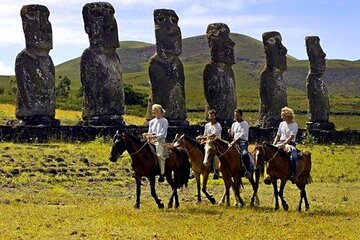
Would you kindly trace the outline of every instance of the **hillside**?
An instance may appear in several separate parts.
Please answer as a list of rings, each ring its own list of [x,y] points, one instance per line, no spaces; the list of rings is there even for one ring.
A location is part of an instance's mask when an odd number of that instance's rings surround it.
[[[235,44],[235,55],[236,63],[233,67],[235,74],[237,86],[238,105],[248,109],[254,110],[258,109],[259,102],[258,97],[258,84],[260,73],[264,66],[265,58],[262,42],[245,35],[233,33],[231,37]],[[202,73],[204,67],[210,60],[208,43],[205,35],[192,37],[183,39],[183,52],[180,58],[184,65],[186,81],[186,86],[187,104],[188,108],[202,108],[205,103],[205,98],[203,94]],[[358,105],[352,106],[354,100],[338,99],[339,95],[353,95],[359,96],[360,90],[360,60],[356,61],[336,60],[327,60],[327,69],[324,76],[324,81],[331,95],[332,107],[335,111],[341,111],[345,109],[351,110],[356,109]],[[149,93],[149,82],[147,70],[148,61],[155,52],[155,45],[147,43],[134,41],[121,41],[120,47],[117,51],[120,57],[123,67],[125,83],[133,85],[136,90],[145,93]],[[305,81],[308,70],[308,60],[298,60],[293,57],[288,55],[288,71],[283,74],[289,88],[288,95],[290,105],[299,110],[306,111],[307,107],[307,102],[305,90]],[[76,58],[56,66],[56,72],[57,78],[67,76],[72,82],[72,87],[73,93],[76,93],[80,87],[80,74],[79,72],[80,58]],[[9,82],[13,77],[0,77],[0,86],[8,88]]]

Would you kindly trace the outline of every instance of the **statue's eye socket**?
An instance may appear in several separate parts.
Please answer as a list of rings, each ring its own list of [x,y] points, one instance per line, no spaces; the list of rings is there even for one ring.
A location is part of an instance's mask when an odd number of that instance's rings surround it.
[[[170,17],[170,22],[174,24],[177,24],[177,19],[174,17]]]
[[[276,42],[275,38],[270,38],[266,41],[270,44],[275,44]]]

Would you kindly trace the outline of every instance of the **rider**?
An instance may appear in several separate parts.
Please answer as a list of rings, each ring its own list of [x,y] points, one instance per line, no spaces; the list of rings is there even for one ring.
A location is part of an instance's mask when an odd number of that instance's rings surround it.
[[[143,133],[143,137],[147,140],[153,142],[156,148],[156,152],[158,161],[160,168],[160,176],[158,180],[160,182],[164,182],[165,164],[165,159],[168,158],[168,153],[165,148],[164,146],[166,137],[167,136],[168,122],[166,118],[164,118],[165,111],[160,104],[153,104],[152,107],[152,114],[155,118],[149,121],[149,128],[147,133]]]
[[[199,142],[203,143],[209,135],[210,136],[215,136],[221,139],[221,136],[222,128],[219,122],[217,122],[216,117],[216,111],[214,110],[209,110],[207,113],[209,121],[209,122],[205,124],[204,134],[197,137],[196,138]],[[219,173],[218,166],[219,160],[217,156],[215,156],[213,160],[213,162],[214,174],[213,179],[219,179]]]
[[[229,147],[236,143],[240,150],[245,168],[245,177],[249,179],[251,178],[251,173],[252,168],[249,155],[248,154],[248,146],[249,128],[249,124],[243,118],[243,112],[241,109],[237,109],[234,111],[234,115],[235,121],[232,125],[228,132],[229,136],[234,140],[229,144]]]
[[[296,184],[297,180],[296,170],[297,164],[297,156],[296,141],[296,137],[298,130],[298,126],[294,120],[295,115],[293,110],[291,108],[285,107],[281,109],[281,117],[283,121],[280,123],[277,134],[274,140],[273,144],[280,148],[284,149],[286,152],[290,152],[290,156],[291,164],[290,168],[291,172],[291,181]]]

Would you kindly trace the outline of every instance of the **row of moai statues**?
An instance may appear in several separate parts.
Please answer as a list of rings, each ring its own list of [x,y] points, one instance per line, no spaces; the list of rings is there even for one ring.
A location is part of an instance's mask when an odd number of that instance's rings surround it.
[[[84,91],[84,99],[82,116],[84,125],[122,125],[125,105],[124,85],[120,60],[115,50],[119,47],[117,23],[114,17],[115,10],[110,3],[102,2],[87,3],[83,8],[83,15],[85,30],[89,37],[90,46],[83,53],[81,57],[81,81]],[[15,68],[18,90],[16,110],[16,117],[26,125],[48,125],[55,126],[60,124],[59,120],[55,119],[55,70],[49,52],[52,48],[52,32],[51,25],[48,19],[49,11],[44,5],[25,5],[21,10],[21,14],[27,47],[17,56]],[[167,110],[166,116],[170,124],[176,126],[188,126],[186,107],[184,68],[179,58],[182,51],[182,42],[181,31],[178,25],[179,19],[174,10],[162,9],[154,10],[155,33],[156,39],[156,54],[150,59],[149,74],[151,86],[151,95],[149,101],[149,106],[153,103],[159,103]],[[206,107],[217,111],[218,120],[224,123],[231,123],[233,112],[237,105],[236,94],[235,77],[231,66],[235,64],[234,51],[234,43],[230,38],[230,29],[225,23],[215,23],[209,25],[206,32],[211,54],[211,62],[205,66],[203,74],[204,92],[207,102]],[[266,59],[266,66],[261,74],[260,87],[260,99],[261,103],[259,125],[263,127],[277,127],[280,121],[280,109],[287,105],[287,94],[282,74],[286,69],[286,48],[282,45],[280,32],[265,32],[263,37]],[[306,37],[306,45],[310,62],[310,69],[307,79],[307,84],[309,103],[309,126],[315,129],[333,129],[333,124],[329,122],[329,102],[327,91],[321,78],[325,68],[325,55],[321,48],[318,37]]]

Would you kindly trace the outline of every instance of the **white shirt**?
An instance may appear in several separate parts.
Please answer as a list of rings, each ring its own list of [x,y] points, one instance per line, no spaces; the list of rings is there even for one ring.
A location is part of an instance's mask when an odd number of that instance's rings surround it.
[[[280,140],[278,141],[283,142],[287,140],[292,134],[294,137],[292,140],[292,142],[294,142],[296,141],[296,137],[298,130],[298,125],[294,122],[293,122],[289,124],[285,121],[282,121],[279,126],[277,133],[278,136],[280,136]]]
[[[236,140],[240,138],[243,140],[248,141],[249,133],[249,124],[247,123],[248,122],[244,120],[240,122],[235,121],[232,125],[230,130],[230,134],[234,136],[234,140]]]
[[[210,122],[209,122],[205,124],[204,135],[204,136],[208,136],[213,134],[218,137],[221,138],[222,127],[221,127],[220,123],[216,122],[217,123],[213,124]]]
[[[149,126],[148,133],[154,134],[156,136],[157,140],[165,139],[167,135],[168,123],[167,119],[163,117],[159,119],[155,118],[149,121]]]

